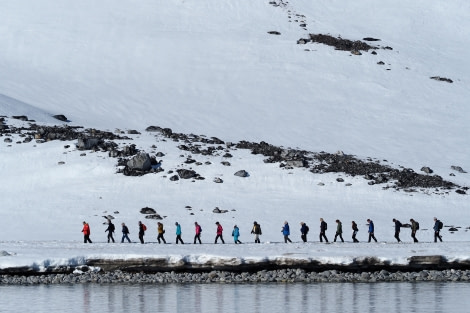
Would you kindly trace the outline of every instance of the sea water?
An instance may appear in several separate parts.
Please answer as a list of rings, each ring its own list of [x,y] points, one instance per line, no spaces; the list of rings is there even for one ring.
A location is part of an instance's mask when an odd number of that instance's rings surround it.
[[[235,284],[165,284],[161,285],[143,284],[111,284],[107,285],[91,284],[16,286],[0,286],[0,312],[91,312],[95,313],[108,312],[183,312],[188,313],[205,312],[338,312],[388,312],[392,313],[413,312],[470,312],[470,283],[428,282],[405,283],[401,282],[387,282],[385,283],[321,283],[307,284],[303,283]]]

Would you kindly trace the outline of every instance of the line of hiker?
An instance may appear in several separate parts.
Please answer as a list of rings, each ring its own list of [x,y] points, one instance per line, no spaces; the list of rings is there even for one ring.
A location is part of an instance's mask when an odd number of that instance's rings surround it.
[[[404,225],[398,220],[393,217],[394,229],[395,231],[394,236],[397,242],[401,242],[400,236],[400,232],[403,227],[411,228],[411,237],[415,243],[419,242],[415,235],[419,229],[419,223],[411,217],[409,225]],[[434,216],[434,242],[443,241],[440,232],[443,227],[443,223]],[[320,223],[319,242],[329,242],[326,233],[328,225],[324,219],[320,217]],[[374,241],[377,242],[375,235],[375,228],[374,223],[371,219],[367,219],[368,231],[368,242]],[[251,232],[254,235],[255,243],[261,243],[260,238],[262,234],[261,227],[255,220]],[[115,227],[111,220],[108,219],[106,232],[108,233],[107,238],[108,243],[115,242],[113,235],[115,231]],[[163,223],[157,221],[157,230],[158,234],[157,238],[159,245],[162,241],[166,245],[166,241],[164,237],[165,231]],[[224,245],[223,230],[222,224],[216,221],[216,236],[213,244],[217,244],[219,239]],[[292,243],[290,237],[290,227],[286,220],[281,229],[285,243]],[[338,237],[344,243],[342,221],[336,219],[336,230],[334,240],[335,243]],[[84,221],[82,231],[84,235],[84,243],[92,243],[90,236],[90,227],[88,223]],[[307,235],[309,231],[309,226],[304,222],[300,222],[300,227],[301,238],[303,242],[307,242]],[[147,229],[146,225],[139,221],[138,224],[138,236],[141,243],[144,244],[144,237]],[[201,244],[202,227],[195,221],[195,234],[193,242]],[[239,244],[243,243],[239,240],[240,234],[240,228],[235,224],[232,231],[232,236],[235,244]],[[356,237],[359,230],[357,223],[352,220],[351,225],[353,243],[360,242]],[[130,243],[129,236],[130,232],[128,227],[122,222],[122,235],[121,244],[126,240]],[[185,244],[181,238],[182,232],[182,227],[177,221],[175,224],[176,228],[176,244],[180,243]]]

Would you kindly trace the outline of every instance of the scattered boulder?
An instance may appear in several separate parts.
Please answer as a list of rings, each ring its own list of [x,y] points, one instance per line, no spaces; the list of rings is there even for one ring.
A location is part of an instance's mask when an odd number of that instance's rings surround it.
[[[429,78],[437,81],[441,81],[450,83],[454,83],[452,82],[454,81],[448,78],[437,76],[433,76],[435,77],[431,77]]]
[[[135,170],[143,171],[147,171],[151,169],[151,161],[150,157],[148,153],[140,152],[129,160],[126,164],[128,168]]]
[[[240,170],[238,171],[233,175],[240,177],[248,177],[249,175],[250,174],[246,171],[244,170]]]
[[[174,175],[169,178],[171,182],[172,181],[178,181],[179,180],[179,176],[178,175]]]
[[[275,35],[281,35],[281,33],[277,31],[268,31],[268,34]]]
[[[188,179],[193,178],[197,176],[197,174],[194,170],[182,169],[178,169],[177,171],[179,178],[184,179]]]
[[[12,116],[13,119],[17,119],[23,121],[28,121],[28,117],[24,115],[20,115],[16,116]]]
[[[310,41],[313,42],[324,44],[329,46],[333,46],[336,50],[349,51],[368,51],[372,49],[378,49],[375,47],[371,46],[364,42],[357,40],[358,41],[353,41],[346,39],[340,37],[336,38],[330,35],[320,34],[310,34]]]
[[[142,214],[156,214],[156,212],[153,208],[147,207],[145,207],[141,209],[140,212]]]
[[[223,180],[221,178],[217,177],[215,177],[213,181],[216,183],[223,183]]]
[[[433,170],[431,168],[427,167],[422,167],[421,170],[422,171],[428,174],[434,173],[433,172]]]
[[[69,122],[66,116],[62,114],[57,114],[59,115],[53,115],[54,118],[61,121],[65,122]]]
[[[98,138],[90,138],[87,137],[83,138],[79,138],[76,146],[78,150],[90,150],[96,147],[100,144],[100,139]]]
[[[217,207],[215,208],[214,208],[212,212],[215,213],[219,214],[220,213],[226,213],[230,211],[226,210],[222,210]]]
[[[461,168],[463,167],[457,166],[451,166],[451,169],[460,173],[468,173]]]
[[[153,214],[145,216],[145,219],[162,220],[163,218],[158,214]]]

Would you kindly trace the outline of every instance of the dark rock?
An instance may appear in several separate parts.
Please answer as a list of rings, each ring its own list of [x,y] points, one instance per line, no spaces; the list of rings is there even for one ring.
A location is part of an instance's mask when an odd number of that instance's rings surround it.
[[[13,119],[17,119],[23,121],[28,121],[28,117],[24,115],[21,115],[17,116],[12,116]]]
[[[162,130],[162,128],[158,126],[150,126],[145,129],[148,132],[161,132]]]
[[[458,188],[455,192],[459,194],[465,195],[467,193],[463,190],[459,189]]]
[[[281,35],[281,33],[277,31],[268,31],[268,34],[277,35]]]
[[[244,177],[248,177],[249,175],[250,174],[246,171],[244,170],[240,170],[238,171],[234,174],[235,176]]]
[[[344,179],[342,178],[337,178],[336,181],[339,182],[344,182]]]
[[[162,220],[163,218],[158,214],[152,214],[145,216],[145,219]]]
[[[178,181],[179,179],[178,175],[174,175],[170,177],[170,181]]]
[[[378,39],[370,37],[366,37],[362,39],[365,41],[379,41],[382,39]]]
[[[98,146],[101,142],[99,138],[90,138],[84,137],[86,138],[79,138],[78,141],[77,145],[76,145],[78,150],[90,150]]]
[[[64,115],[61,114],[57,115],[53,115],[54,118],[61,121],[65,122],[69,122],[66,116]]]
[[[451,169],[460,173],[468,173],[461,168],[463,167],[457,166],[451,166]]]
[[[141,152],[140,152],[129,160],[126,165],[130,168],[130,169],[143,171],[147,171],[151,169],[151,160],[149,154]]]
[[[382,61],[377,62],[378,65],[382,65],[386,64]]]
[[[213,181],[216,183],[223,183],[223,180],[221,178],[217,177],[215,177]]]
[[[137,135],[142,134],[136,130],[129,130],[128,129],[127,134],[129,134]]]
[[[188,179],[193,178],[197,176],[196,172],[192,170],[183,169],[179,169],[175,172],[177,172],[179,177],[182,179]]]
[[[433,172],[433,170],[431,168],[427,167],[422,167],[421,170],[422,171],[428,174],[434,173]]]
[[[442,81],[450,83],[454,83],[453,82],[451,79],[438,76],[433,76],[435,77],[431,77],[429,78],[434,80],[441,81]]]
[[[145,207],[141,209],[140,212],[142,214],[156,214],[156,212],[153,208],[147,207]]]
[[[450,227],[448,230],[451,232],[459,231],[458,230],[458,229],[454,227]]]
[[[343,39],[340,37],[336,38],[330,35],[320,34],[309,34],[311,41],[335,47],[336,50],[351,51],[367,51],[371,49],[378,49],[375,47],[371,46],[364,42],[358,41],[352,41],[347,39]]]

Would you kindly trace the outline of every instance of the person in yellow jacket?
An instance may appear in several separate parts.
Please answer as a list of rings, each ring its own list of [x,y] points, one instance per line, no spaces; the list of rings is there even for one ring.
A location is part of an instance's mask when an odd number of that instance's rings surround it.
[[[165,232],[163,224],[160,222],[158,222],[157,225],[158,232],[158,236],[157,239],[159,244],[161,243],[161,239],[166,245],[166,239],[165,241],[164,234]]]

